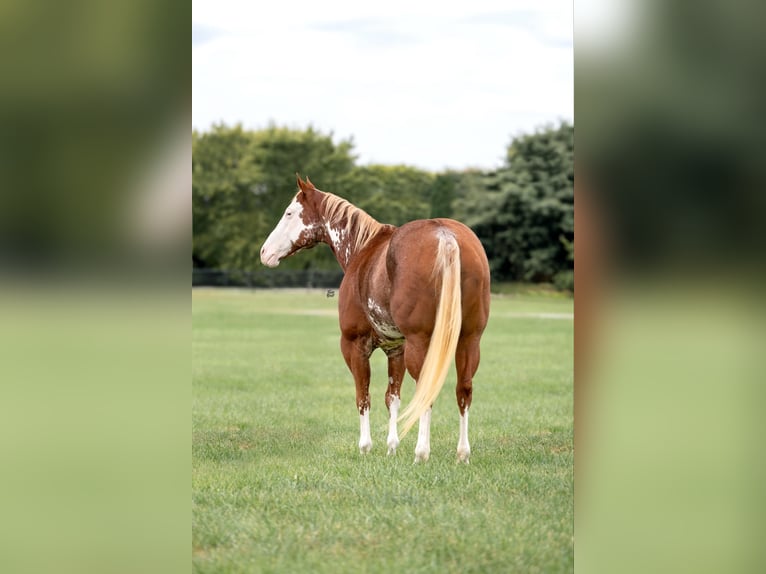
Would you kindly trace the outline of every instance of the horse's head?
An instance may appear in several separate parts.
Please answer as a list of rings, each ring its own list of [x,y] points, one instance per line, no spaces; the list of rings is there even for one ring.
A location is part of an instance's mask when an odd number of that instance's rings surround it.
[[[309,180],[303,181],[297,177],[299,191],[287,207],[282,217],[265,242],[260,251],[261,262],[270,267],[276,267],[282,259],[291,255],[302,249],[313,247],[322,240],[322,231],[321,218],[318,209],[322,194]]]

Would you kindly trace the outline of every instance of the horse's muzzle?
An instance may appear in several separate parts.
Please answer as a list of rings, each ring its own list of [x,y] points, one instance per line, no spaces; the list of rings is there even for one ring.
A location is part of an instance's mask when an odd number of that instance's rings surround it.
[[[273,268],[278,266],[280,261],[280,257],[275,253],[270,253],[266,252],[265,248],[262,248],[260,254],[260,258],[263,265]]]

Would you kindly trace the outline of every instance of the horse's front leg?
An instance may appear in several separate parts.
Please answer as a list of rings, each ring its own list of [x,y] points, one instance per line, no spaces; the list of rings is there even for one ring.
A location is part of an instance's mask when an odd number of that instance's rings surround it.
[[[400,395],[400,391],[405,369],[403,347],[399,347],[386,352],[388,359],[388,385],[385,397],[386,405],[389,411],[389,427],[387,440],[388,452],[389,455],[395,454],[397,448],[399,444],[399,440],[397,428],[397,420],[401,402]]]
[[[372,445],[369,414],[370,406],[369,384],[370,380],[370,365],[369,360],[372,350],[372,343],[370,337],[351,337],[341,336],[341,349],[345,360],[354,378],[356,389],[356,403],[360,419],[360,428],[359,449],[362,454],[370,452]]]

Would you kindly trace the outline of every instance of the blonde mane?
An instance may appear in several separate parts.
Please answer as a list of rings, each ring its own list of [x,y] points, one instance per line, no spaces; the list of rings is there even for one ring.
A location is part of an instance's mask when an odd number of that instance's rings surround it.
[[[355,231],[355,241],[353,247],[353,252],[358,252],[380,229],[383,225],[361,209],[355,206],[346,200],[328,192],[325,192],[325,197],[323,206],[326,223],[332,227],[346,219],[345,228],[351,230]]]

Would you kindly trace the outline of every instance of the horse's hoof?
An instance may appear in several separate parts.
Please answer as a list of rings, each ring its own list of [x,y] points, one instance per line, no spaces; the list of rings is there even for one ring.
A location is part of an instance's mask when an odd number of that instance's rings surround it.
[[[371,443],[367,444],[360,444],[359,447],[360,453],[364,455],[369,453],[371,451],[372,445]]]
[[[458,451],[457,456],[457,461],[458,463],[462,463],[469,464],[470,452],[471,451]]]
[[[430,453],[428,452],[419,452],[421,453],[416,452],[415,455],[414,463],[416,464],[421,462],[425,462],[429,459]]]

